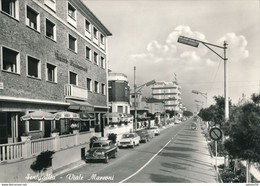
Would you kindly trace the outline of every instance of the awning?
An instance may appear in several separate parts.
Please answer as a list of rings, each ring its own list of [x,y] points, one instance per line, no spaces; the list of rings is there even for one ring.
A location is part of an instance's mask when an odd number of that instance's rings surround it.
[[[79,114],[71,112],[63,111],[65,112],[59,112],[55,114],[55,120],[64,119],[66,119],[79,120],[80,118]]]
[[[21,121],[34,120],[54,120],[55,116],[55,115],[48,112],[40,111],[36,111],[32,112],[21,117]]]
[[[78,113],[80,117],[81,120],[93,120],[95,118],[93,114],[85,112],[82,112]]]
[[[67,100],[68,103],[70,103],[70,107],[69,105],[68,109],[73,110],[77,110],[86,111],[93,112],[94,110],[94,106],[92,105],[86,101],[79,101],[71,100]]]
[[[103,115],[103,118],[111,118],[116,117],[117,118],[121,118],[124,116],[122,115],[124,114],[115,112],[113,113],[107,113]]]

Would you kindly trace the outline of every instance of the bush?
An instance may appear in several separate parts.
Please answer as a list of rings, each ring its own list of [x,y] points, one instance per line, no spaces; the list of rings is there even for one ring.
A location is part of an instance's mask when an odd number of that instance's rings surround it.
[[[110,140],[115,144],[116,143],[117,135],[118,134],[110,133],[108,136],[108,140]]]
[[[33,171],[35,172],[39,172],[46,171],[47,168],[52,166],[52,157],[53,159],[52,155],[56,152],[52,151],[46,151],[41,153],[37,156],[36,161],[35,160],[31,166],[30,166]]]

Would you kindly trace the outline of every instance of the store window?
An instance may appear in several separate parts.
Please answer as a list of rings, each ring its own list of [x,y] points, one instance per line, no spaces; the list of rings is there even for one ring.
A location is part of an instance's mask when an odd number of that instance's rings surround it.
[[[30,120],[29,123],[29,132],[34,131],[42,130],[41,129],[41,121],[34,120]]]

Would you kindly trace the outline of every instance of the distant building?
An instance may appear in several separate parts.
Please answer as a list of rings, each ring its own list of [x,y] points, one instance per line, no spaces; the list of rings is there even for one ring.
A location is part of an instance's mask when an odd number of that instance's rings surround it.
[[[109,99],[110,112],[116,112],[129,114],[130,112],[130,89],[126,74],[120,73],[109,73],[108,78],[108,95]]]
[[[181,87],[174,81],[170,82],[157,82],[153,85],[152,90],[152,97],[160,100],[164,102],[165,104],[165,109],[167,110],[179,112],[180,110],[180,104],[181,96],[180,98],[181,92]]]

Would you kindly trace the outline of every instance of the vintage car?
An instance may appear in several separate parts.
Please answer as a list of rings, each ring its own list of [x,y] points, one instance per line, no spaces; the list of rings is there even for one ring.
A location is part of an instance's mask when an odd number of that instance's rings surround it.
[[[87,151],[86,159],[88,162],[92,160],[104,160],[105,163],[108,163],[110,158],[116,158],[117,154],[117,146],[113,144],[111,140],[98,140],[94,142],[91,148]]]
[[[140,130],[135,132],[140,136],[140,141],[142,141],[146,143],[146,142],[150,141],[153,137],[154,133],[153,135],[153,132],[146,130]]]
[[[154,135],[160,135],[160,128],[159,130],[158,126],[154,126],[146,129],[152,131],[153,131]]]
[[[135,147],[135,146],[140,144],[140,136],[136,133],[126,133],[122,135],[122,139],[119,140],[118,146],[119,148],[124,147],[129,147],[129,146],[133,148]]]

